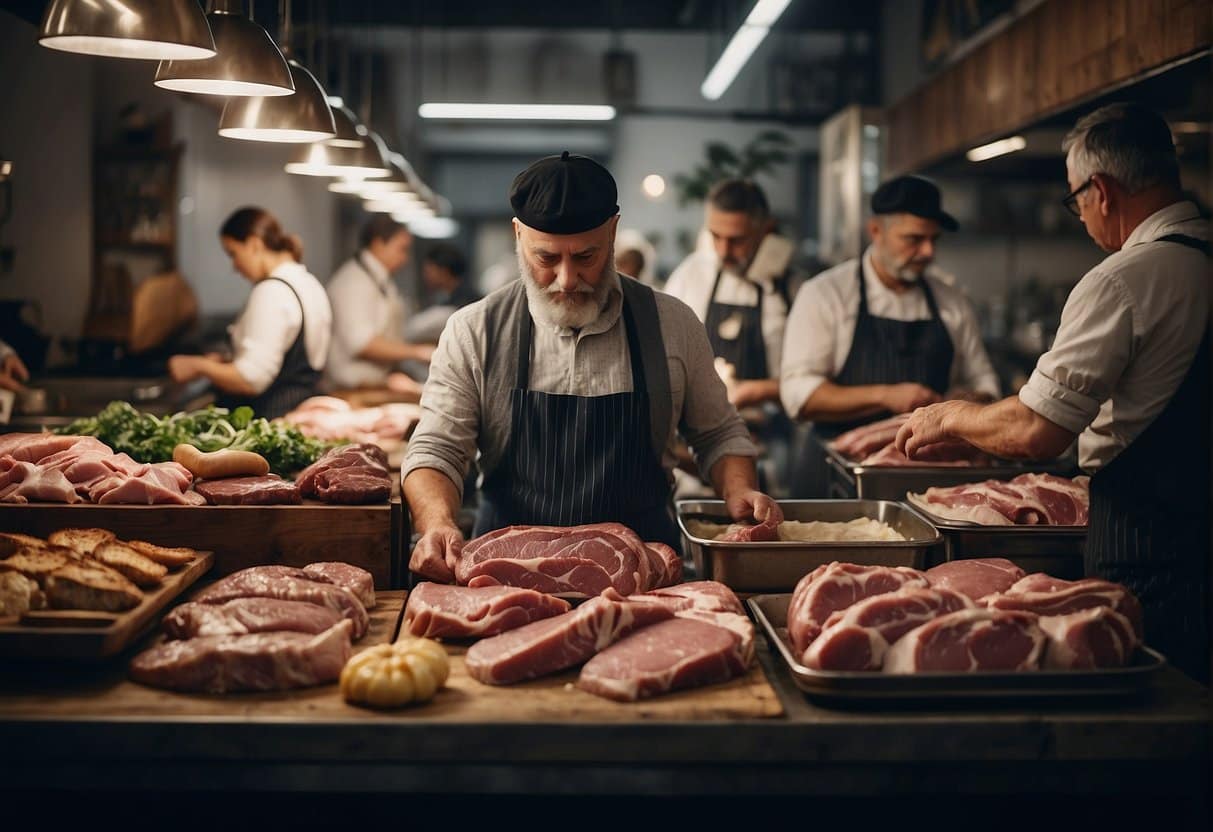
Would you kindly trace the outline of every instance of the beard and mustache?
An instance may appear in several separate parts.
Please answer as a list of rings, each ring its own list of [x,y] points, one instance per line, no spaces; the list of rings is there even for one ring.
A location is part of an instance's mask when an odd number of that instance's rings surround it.
[[[930,265],[931,259],[916,260],[912,257],[903,261],[892,255],[886,253],[876,246],[875,255],[886,272],[892,275],[901,282],[908,285],[919,282],[925,272],[926,267]]]
[[[563,292],[554,280],[546,289],[540,286],[534,276],[534,272],[519,246],[517,253],[519,269],[525,284],[530,309],[536,320],[549,325],[578,330],[594,322],[605,307],[617,273],[609,257],[603,267],[597,285],[592,285],[582,278],[573,292]]]

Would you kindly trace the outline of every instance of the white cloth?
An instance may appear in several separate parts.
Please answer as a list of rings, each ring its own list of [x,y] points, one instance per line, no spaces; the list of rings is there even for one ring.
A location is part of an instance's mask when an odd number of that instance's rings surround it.
[[[290,288],[277,280],[263,279],[254,285],[240,317],[229,329],[233,350],[233,364],[240,374],[258,394],[266,390],[278,375],[286,355],[306,319],[305,345],[309,362],[313,368],[319,370],[324,368],[331,338],[332,312],[323,287],[304,265],[289,260],[275,269],[270,276],[289,284]]]
[[[383,264],[367,250],[345,262],[335,273],[327,286],[334,317],[333,337],[324,386],[330,389],[383,386],[392,369],[391,365],[359,359],[358,355],[374,337],[378,336],[397,341],[402,340],[406,309],[402,295]]]
[[[1155,242],[1164,235],[1179,234],[1209,240],[1209,228],[1192,202],[1183,201],[1159,210],[1137,226],[1119,251],[1111,254],[1084,276],[1068,297],[1053,347],[1039,359],[1035,371],[1018,396],[1026,406],[1052,422],[1079,435],[1079,464],[1090,473],[1109,463],[1157,417],[1179,389],[1209,323],[1209,262],[1201,252],[1175,243]]]
[[[842,370],[851,349],[859,309],[859,286],[856,278],[857,260],[852,259],[828,270],[807,282],[798,293],[788,320],[780,382],[781,399],[787,413],[795,419],[807,401],[824,381],[834,379]],[[996,397],[1000,394],[998,378],[981,339],[979,326],[971,304],[962,292],[938,279],[929,270],[923,279],[928,280],[942,321],[952,340],[954,351],[949,387],[978,391]],[[869,315],[901,321],[925,320],[931,317],[924,293],[917,290],[896,294],[883,284],[872,266],[870,248],[863,256],[863,272]]]

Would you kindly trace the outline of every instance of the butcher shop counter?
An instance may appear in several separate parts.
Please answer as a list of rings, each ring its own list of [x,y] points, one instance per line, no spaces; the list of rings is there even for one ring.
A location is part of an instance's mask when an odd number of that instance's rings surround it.
[[[408,709],[381,712],[346,705],[334,685],[279,694],[187,695],[146,688],[124,678],[129,654],[103,668],[19,663],[0,669],[0,789],[36,795],[66,788],[94,799],[152,799],[165,792],[182,793],[256,794],[290,804],[325,793],[337,802],[358,795],[389,802],[406,793],[440,802],[444,795],[682,795],[701,802],[709,796],[810,795],[819,800],[918,800],[925,794],[973,801],[1029,795],[1098,796],[1100,806],[1129,794],[1174,808],[1207,791],[1210,738],[1208,691],[1170,668],[1159,674],[1146,699],[1104,705],[852,710],[825,709],[807,701],[761,635],[757,664],[744,679],[628,705],[600,699],[573,687],[577,672],[511,687],[485,687],[467,677],[460,648],[452,646],[452,678],[432,702]],[[395,638],[405,593],[383,592],[359,649]],[[206,799],[189,803],[205,813]]]

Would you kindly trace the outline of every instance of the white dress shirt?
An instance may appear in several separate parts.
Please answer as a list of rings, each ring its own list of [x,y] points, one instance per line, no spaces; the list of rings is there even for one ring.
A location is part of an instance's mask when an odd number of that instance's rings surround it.
[[[857,260],[852,259],[828,270],[807,282],[797,295],[788,320],[780,385],[782,402],[787,413],[795,419],[805,403],[824,381],[836,378],[841,372],[851,350],[859,310],[859,286],[856,278]],[[998,378],[981,339],[979,326],[970,302],[960,290],[935,277],[929,268],[923,279],[929,282],[941,319],[952,340],[954,351],[949,387],[978,391],[996,397],[1000,394]],[[927,320],[932,316],[923,291],[913,290],[898,294],[886,287],[872,267],[870,247],[863,255],[864,282],[869,315],[901,321]]]
[[[331,339],[332,313],[323,285],[301,264],[291,261],[278,266],[269,276],[287,282],[290,288],[277,280],[265,279],[254,284],[245,307],[239,318],[229,329],[234,352],[233,365],[258,395],[265,391],[278,375],[286,355],[306,319],[305,344],[309,363],[316,370],[324,369]]]
[[[393,367],[383,363],[367,361],[356,357],[376,335],[398,341],[402,339],[406,315],[405,304],[399,289],[382,263],[368,251],[364,250],[340,267],[331,278],[327,289],[334,316],[333,336],[325,382],[329,389],[383,386]]]
[[[1182,383],[1208,325],[1210,296],[1208,259],[1199,251],[1174,243],[1156,242],[1162,235],[1181,234],[1203,240],[1209,239],[1209,227],[1192,202],[1182,201],[1155,212],[1134,229],[1118,252],[1112,253],[1083,277],[1068,297],[1053,347],[1039,359],[1035,371],[1018,395],[1024,405],[1056,424],[1079,435],[1079,463],[1087,472],[1095,472],[1116,457],[1162,412]]]

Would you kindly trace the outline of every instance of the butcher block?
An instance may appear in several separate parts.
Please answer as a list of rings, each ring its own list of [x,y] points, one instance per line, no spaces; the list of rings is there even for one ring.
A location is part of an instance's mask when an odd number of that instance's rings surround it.
[[[43,537],[64,528],[102,528],[114,532],[119,538],[145,540],[162,546],[182,546],[214,552],[214,577],[219,577],[253,565],[278,564],[301,567],[317,561],[343,561],[371,572],[378,588],[392,587],[404,520],[399,497],[388,503],[357,506],[329,505],[307,500],[301,505],[245,506],[110,505],[33,503],[25,504],[0,504],[0,531],[17,532]]]

